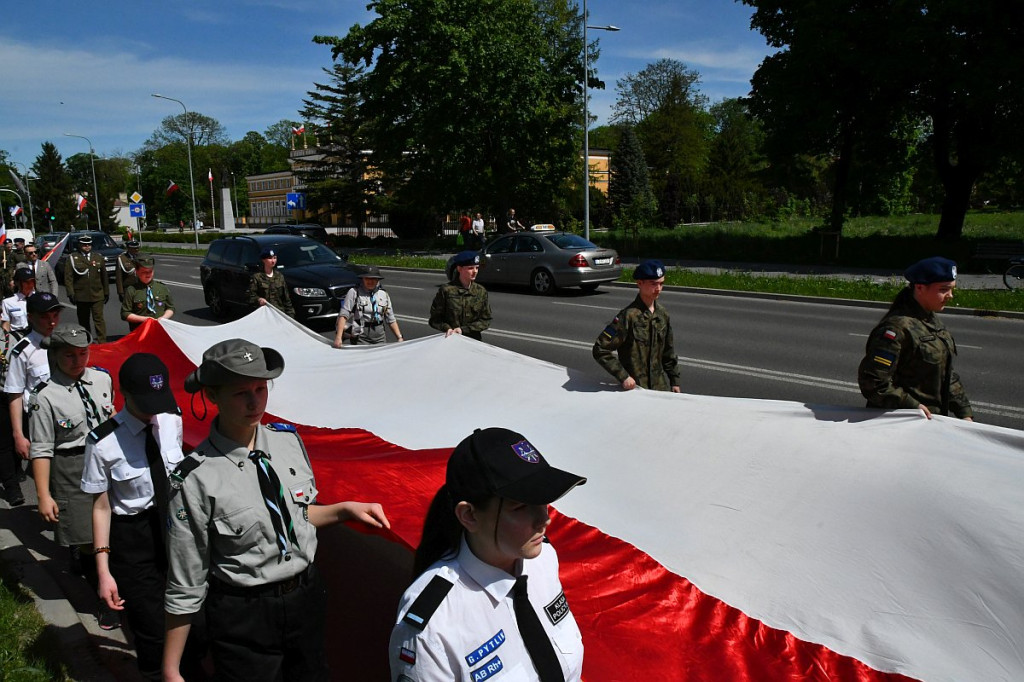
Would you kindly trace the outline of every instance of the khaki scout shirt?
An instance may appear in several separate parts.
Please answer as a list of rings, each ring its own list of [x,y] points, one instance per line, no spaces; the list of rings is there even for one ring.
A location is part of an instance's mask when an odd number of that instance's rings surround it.
[[[485,288],[473,281],[468,289],[456,283],[451,283],[441,286],[432,302],[429,320],[429,326],[439,331],[446,332],[450,329],[461,328],[463,335],[477,340],[481,340],[481,332],[489,328],[492,320],[491,310],[489,306],[488,294]]]
[[[317,545],[316,529],[308,520],[308,506],[316,500],[317,492],[311,467],[302,442],[295,432],[273,430],[274,426],[260,426],[256,432],[255,448],[271,455],[270,463],[281,482],[297,538],[289,560],[283,559],[278,548],[270,515],[261,493],[255,465],[248,457],[250,451],[219,433],[215,419],[208,438],[184,461],[197,457],[202,463],[183,478],[180,489],[172,489],[169,504],[168,558],[169,562],[165,606],[167,612],[180,615],[198,612],[204,602],[211,576],[231,585],[242,587],[258,586],[289,579],[306,569],[314,559]]]
[[[122,320],[126,320],[130,314],[157,319],[161,318],[167,310],[175,311],[173,298],[167,286],[156,280],[152,280],[148,287],[136,281],[135,284],[127,286],[121,305],[120,316]],[[148,299],[148,290],[152,290],[153,300],[153,310],[149,310]],[[133,329],[139,325],[137,323],[129,326]]]
[[[933,313],[926,311],[907,293],[902,293],[892,309],[872,331],[866,345],[866,352],[858,371],[858,383],[869,407],[889,409],[907,408],[913,409],[924,403],[932,412],[964,418],[973,416],[971,405],[958,375],[952,368],[957,347],[951,335]]]
[[[654,312],[650,312],[638,295],[628,307],[622,310],[600,334],[592,349],[593,358],[621,383],[631,376],[641,388],[668,391],[680,384],[678,361],[674,348],[673,332],[667,310],[656,301]]]
[[[109,293],[109,281],[106,274],[104,257],[100,254],[92,251],[88,254],[77,252],[70,254],[64,266],[64,282],[67,293],[76,303],[98,302],[108,297]]]
[[[106,371],[88,366],[78,382],[59,370],[53,371],[49,381],[36,387],[32,401],[30,427],[30,458],[53,457],[56,451],[84,447],[87,434],[114,413],[112,378]],[[96,408],[96,414],[86,414],[92,411],[85,403],[76,386],[80,381]]]
[[[371,292],[360,285],[347,291],[339,311],[339,317],[346,318],[345,336],[349,338],[361,338],[376,343],[385,342],[385,325],[391,325],[397,321],[387,292],[378,287]]]

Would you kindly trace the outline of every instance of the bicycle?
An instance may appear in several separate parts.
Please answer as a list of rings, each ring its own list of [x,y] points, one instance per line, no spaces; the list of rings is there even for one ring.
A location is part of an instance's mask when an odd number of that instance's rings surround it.
[[[1009,290],[1020,290],[1024,289],[1024,257],[1021,258],[1014,258],[1010,260],[1010,265],[1003,276],[1004,283]]]

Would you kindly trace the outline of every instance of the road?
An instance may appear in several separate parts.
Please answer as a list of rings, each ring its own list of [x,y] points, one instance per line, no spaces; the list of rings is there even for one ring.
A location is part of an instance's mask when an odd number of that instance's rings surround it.
[[[849,406],[864,405],[855,381],[867,334],[884,312],[878,308],[769,300],[665,290],[660,299],[672,316],[676,345],[682,365],[683,390],[689,393]],[[610,380],[592,359],[590,348],[599,331],[636,295],[633,288],[610,286],[588,295],[573,289],[542,298],[517,289],[491,289],[490,298],[494,318],[493,329],[484,335],[488,343]],[[943,315],[959,346],[957,369],[967,389],[979,421],[1024,430],[1024,355],[1020,351],[1024,320]],[[444,278],[441,273],[385,270],[384,285],[392,296],[404,337],[412,339],[435,333],[426,324],[431,299]],[[217,323],[206,308],[199,282],[197,257],[162,255],[158,257],[156,277],[171,286],[178,310],[175,319],[188,324],[209,325]],[[115,298],[107,306],[108,333],[113,339],[127,332],[127,325],[119,320]],[[325,337],[333,337],[333,330],[322,330]],[[62,318],[74,319],[69,311]]]

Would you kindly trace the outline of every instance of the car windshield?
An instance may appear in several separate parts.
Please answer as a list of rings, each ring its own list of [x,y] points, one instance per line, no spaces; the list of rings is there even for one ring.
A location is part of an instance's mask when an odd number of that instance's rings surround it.
[[[574,249],[578,250],[599,248],[596,245],[580,236],[569,233],[557,233],[559,234],[548,235],[545,237],[561,249]]]
[[[273,247],[278,254],[278,267],[291,267],[325,263],[336,263],[342,260],[337,254],[321,243],[303,241],[301,242],[278,244]]]

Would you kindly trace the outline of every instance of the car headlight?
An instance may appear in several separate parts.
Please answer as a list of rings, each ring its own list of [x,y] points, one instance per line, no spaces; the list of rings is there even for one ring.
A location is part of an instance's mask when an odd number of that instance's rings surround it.
[[[309,298],[325,298],[327,294],[325,290],[321,288],[307,287],[296,287],[292,290],[297,296]]]

